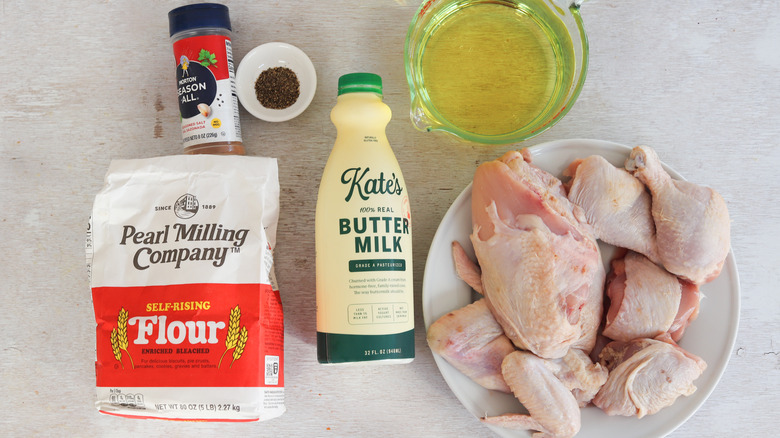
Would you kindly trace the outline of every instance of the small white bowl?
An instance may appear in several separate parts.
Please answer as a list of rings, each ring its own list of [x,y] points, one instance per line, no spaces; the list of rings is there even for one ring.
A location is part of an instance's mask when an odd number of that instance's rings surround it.
[[[271,42],[256,47],[252,50],[241,60],[236,73],[236,84],[238,97],[243,107],[250,113],[259,119],[271,122],[287,121],[301,114],[308,106],[314,97],[317,81],[315,68],[306,54],[295,46],[280,42]],[[295,103],[285,109],[272,109],[264,107],[257,98],[255,91],[255,84],[260,74],[267,69],[276,67],[285,67],[291,69],[296,75],[300,84],[300,94]]]

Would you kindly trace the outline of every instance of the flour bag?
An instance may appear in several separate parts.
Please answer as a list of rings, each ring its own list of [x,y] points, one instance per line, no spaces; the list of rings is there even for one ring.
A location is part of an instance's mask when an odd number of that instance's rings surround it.
[[[240,156],[184,155],[135,160],[115,160],[110,164],[102,191],[95,198],[87,239],[87,257],[97,329],[96,360],[97,409],[103,413],[127,417],[211,421],[253,421],[274,418],[284,413],[283,317],[281,300],[274,276],[273,256],[279,210],[279,185],[276,159]]]

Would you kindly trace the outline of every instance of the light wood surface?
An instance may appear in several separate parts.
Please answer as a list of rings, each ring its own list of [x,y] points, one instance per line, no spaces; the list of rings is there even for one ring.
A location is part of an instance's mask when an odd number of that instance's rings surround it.
[[[62,2],[4,0],[0,5],[0,106],[0,279],[0,434],[14,436],[365,436],[488,436],[492,434],[462,407],[441,377],[426,344],[420,304],[425,259],[436,228],[449,205],[469,182],[476,165],[517,146],[493,147],[460,143],[444,136],[416,131],[410,122],[408,93],[403,64],[404,37],[419,1],[287,1],[229,2],[234,30],[234,54],[237,61],[256,45],[272,41],[290,42],[307,53],[317,69],[319,84],[310,108],[295,120],[276,124],[259,121],[241,110],[245,146],[250,154],[279,158],[281,205],[276,262],[286,319],[286,414],[261,424],[211,424],[129,420],[99,415],[94,407],[95,324],[84,262],[84,234],[92,203],[111,159],[150,157],[180,152],[172,51],[168,37],[167,12],[183,2],[67,0]],[[564,138],[590,138],[654,146],[663,160],[690,180],[711,185],[727,200],[732,220],[732,245],[743,291],[739,335],[726,372],[707,402],[672,437],[776,436],[776,415],[780,408],[780,268],[779,140],[780,136],[780,10],[775,2],[679,1],[596,1],[581,6],[591,48],[588,76],[582,94],[570,113],[557,125],[526,145]],[[314,300],[314,210],[319,179],[336,133],[329,119],[340,74],[367,69],[383,76],[386,102],[394,112],[387,133],[406,177],[414,216],[416,358],[411,365],[376,367],[325,367],[316,363]]]

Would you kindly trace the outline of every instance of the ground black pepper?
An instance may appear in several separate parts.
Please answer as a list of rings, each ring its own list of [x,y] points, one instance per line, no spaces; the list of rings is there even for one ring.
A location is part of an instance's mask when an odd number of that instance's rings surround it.
[[[283,109],[288,107],[295,103],[300,94],[300,83],[294,71],[286,67],[274,67],[265,70],[260,74],[255,83],[255,90],[257,99],[264,107],[272,109]]]

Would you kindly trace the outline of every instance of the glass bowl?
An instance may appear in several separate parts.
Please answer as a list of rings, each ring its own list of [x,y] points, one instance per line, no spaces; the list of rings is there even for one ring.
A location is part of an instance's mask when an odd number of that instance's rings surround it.
[[[411,100],[410,116],[414,126],[421,131],[438,131],[448,133],[467,141],[491,144],[506,144],[520,142],[540,134],[554,125],[571,109],[583,86],[588,65],[588,44],[579,9],[581,1],[547,0],[430,0],[422,3],[409,26],[405,46],[405,67]]]

